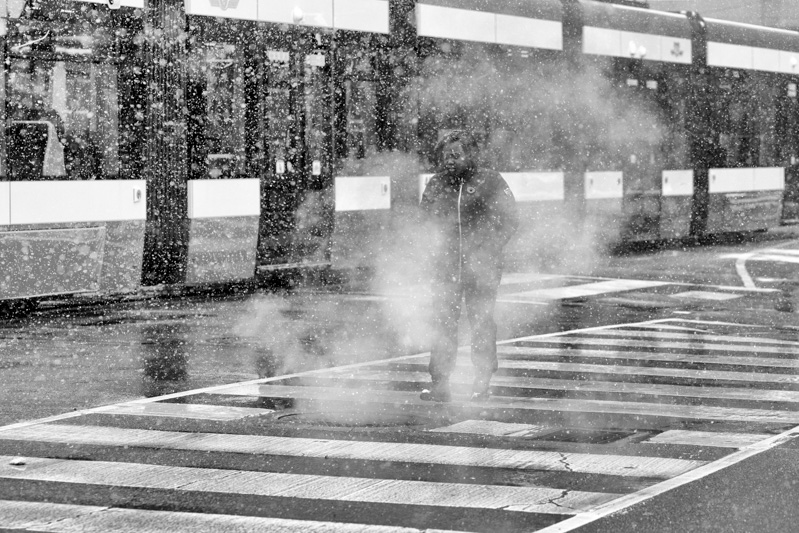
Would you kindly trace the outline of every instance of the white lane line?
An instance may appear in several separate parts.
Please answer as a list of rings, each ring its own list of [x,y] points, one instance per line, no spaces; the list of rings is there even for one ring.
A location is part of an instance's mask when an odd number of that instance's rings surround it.
[[[224,421],[236,420],[251,416],[260,416],[274,412],[274,410],[266,409],[198,404],[152,403],[142,404],[126,404],[122,403],[101,408],[96,412],[108,413],[116,415],[126,415],[149,416],[189,419]]]
[[[419,529],[413,528],[334,522],[186,512],[176,512],[46,503],[0,500],[0,527],[12,529],[58,532],[105,533],[116,531],[127,531],[139,533],[171,533],[180,532],[205,533],[234,532],[258,532],[303,533],[315,532],[342,533],[420,533]],[[437,529],[441,533],[455,533]]]
[[[41,425],[3,433],[2,439],[8,440],[123,447],[131,446],[145,448],[279,456],[442,465],[468,467],[498,468],[600,474],[624,477],[669,478],[702,465],[705,461],[611,454],[606,455],[528,450],[496,449],[426,444],[347,441],[327,439],[205,433],[193,434],[182,432],[67,425]]]
[[[492,410],[505,418],[510,410],[527,412],[528,416],[548,413],[562,415],[584,414],[590,421],[590,415],[632,416],[639,421],[643,417],[729,422],[743,422],[777,424],[799,424],[799,412],[781,410],[730,408],[709,406],[599,400],[536,398],[524,398],[493,396],[488,402],[460,404],[456,403],[448,404],[448,408],[471,410],[479,407],[490,419]],[[381,405],[401,406],[405,408],[431,409],[430,403],[419,400],[417,392],[404,392],[377,390],[346,390],[330,387],[263,385],[251,385],[226,389],[224,394],[301,400],[303,406],[315,409],[334,408],[334,404],[346,405],[350,412],[356,412],[366,404],[371,409],[379,410]]]
[[[595,521],[667,492],[696,481],[781,445],[799,436],[799,425],[771,438],[749,445],[718,460],[671,479],[646,488],[633,494],[626,495],[616,500],[577,514],[570,518],[539,530],[535,533],[568,533]]]
[[[768,434],[737,433],[715,432],[708,432],[684,430],[671,430],[658,434],[642,443],[669,444],[737,448],[741,448],[768,439],[774,435]]]
[[[670,298],[695,300],[726,301],[740,298],[744,295],[738,294],[723,293],[706,291],[687,291],[670,295],[669,296]]]
[[[0,455],[0,479],[34,480],[98,486],[173,490],[179,492],[224,494],[363,503],[380,503],[415,506],[504,510],[526,513],[572,514],[576,511],[585,510],[618,498],[620,494],[579,491],[567,491],[544,487],[527,486],[523,487],[364,478],[261,472],[93,461],[34,458],[27,458],[27,469],[18,470],[8,464],[14,457]]]
[[[735,268],[745,288],[750,289],[755,289],[756,285],[746,268],[746,260],[757,260],[779,262],[789,262],[794,263],[799,262],[799,259],[792,257],[798,251],[792,250],[780,250],[784,247],[796,245],[798,241],[788,242],[741,254],[727,254],[721,255],[721,258],[728,258],[735,257]]]
[[[519,300],[525,300],[548,301],[597,295],[615,292],[622,292],[669,285],[669,283],[652,281],[623,279],[603,281],[586,284],[576,285],[572,285],[556,288],[539,289],[528,291],[510,293],[506,296]]]

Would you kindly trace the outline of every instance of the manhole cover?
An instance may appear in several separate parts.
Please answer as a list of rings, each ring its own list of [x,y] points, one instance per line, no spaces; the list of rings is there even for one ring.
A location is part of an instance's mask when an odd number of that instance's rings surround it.
[[[335,427],[405,427],[426,425],[432,422],[427,418],[407,413],[383,412],[352,412],[340,411],[320,412],[294,411],[279,414],[275,417],[277,422],[284,424],[290,424]]]

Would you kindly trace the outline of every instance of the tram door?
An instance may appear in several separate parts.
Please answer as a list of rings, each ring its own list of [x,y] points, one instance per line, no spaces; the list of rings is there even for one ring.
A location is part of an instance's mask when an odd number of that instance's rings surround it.
[[[328,263],[330,256],[330,245],[334,215],[334,201],[330,160],[331,134],[330,56],[326,35],[296,32],[268,43],[261,63],[260,90],[260,127],[265,157],[261,194],[261,216],[258,251],[259,267],[273,267]]]

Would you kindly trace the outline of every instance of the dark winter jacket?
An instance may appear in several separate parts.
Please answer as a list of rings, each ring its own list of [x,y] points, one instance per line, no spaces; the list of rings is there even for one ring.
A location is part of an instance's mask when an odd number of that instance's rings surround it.
[[[432,225],[437,233],[433,247],[433,277],[438,280],[460,282],[466,276],[475,276],[477,281],[498,282],[501,275],[502,263],[502,250],[518,227],[518,218],[514,196],[502,176],[497,171],[477,169],[467,173],[462,183],[445,172],[435,174],[430,180],[423,194],[420,206],[426,221]]]

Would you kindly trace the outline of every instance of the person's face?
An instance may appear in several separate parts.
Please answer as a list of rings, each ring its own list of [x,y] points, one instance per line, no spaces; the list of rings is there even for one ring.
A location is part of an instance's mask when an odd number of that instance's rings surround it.
[[[455,142],[445,145],[442,154],[442,163],[445,171],[452,175],[462,175],[469,167],[469,161],[468,156],[460,141],[455,141]]]

